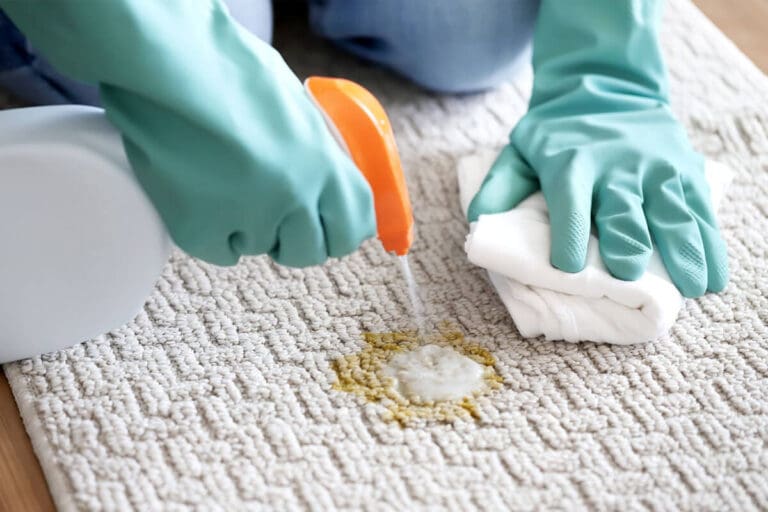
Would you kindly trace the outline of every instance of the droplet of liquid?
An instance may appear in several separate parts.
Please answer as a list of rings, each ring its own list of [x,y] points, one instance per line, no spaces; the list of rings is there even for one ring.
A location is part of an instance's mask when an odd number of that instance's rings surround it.
[[[419,295],[419,290],[412,273],[407,255],[398,256],[403,275],[407,284],[408,293],[412,311],[415,319],[418,331],[422,334],[426,332],[426,319],[424,306]]]

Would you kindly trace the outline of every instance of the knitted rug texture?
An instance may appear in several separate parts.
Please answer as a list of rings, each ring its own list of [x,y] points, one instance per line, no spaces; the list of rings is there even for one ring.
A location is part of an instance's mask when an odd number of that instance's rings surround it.
[[[279,268],[263,257],[246,258],[234,268],[217,268],[175,253],[142,313],[133,322],[106,335],[60,352],[5,366],[22,415],[56,503],[61,510],[443,510],[585,510],[768,510],[768,119],[768,80],[686,0],[674,0],[668,5],[663,35],[672,80],[673,106],[700,152],[733,168],[738,175],[721,210],[721,223],[731,256],[732,282],[724,293],[687,301],[670,335],[639,347],[522,340],[483,271],[467,263],[463,247],[467,226],[459,211],[454,161],[478,147],[500,146],[526,107],[532,74],[491,92],[463,97],[430,95],[380,69],[363,64],[292,26],[278,33],[278,45],[298,73],[344,76],[368,86],[383,102],[393,122],[415,210],[416,238],[410,260],[432,322],[451,321],[469,340],[493,353],[502,386],[478,401],[478,420],[422,421],[406,427],[384,419],[383,406],[334,388],[333,359],[362,350],[364,332],[396,331],[413,327],[407,292],[397,261],[374,240],[347,258],[306,270]]]

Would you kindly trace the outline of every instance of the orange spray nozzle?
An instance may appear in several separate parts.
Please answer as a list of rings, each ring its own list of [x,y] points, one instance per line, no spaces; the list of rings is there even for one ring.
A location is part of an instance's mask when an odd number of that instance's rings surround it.
[[[381,104],[368,90],[350,80],[321,77],[310,77],[305,82],[305,88],[324,114],[331,130],[368,181],[373,193],[377,224],[378,237],[387,251],[393,251],[399,255],[407,255],[413,240],[413,221],[411,205],[397,148],[389,120]]]

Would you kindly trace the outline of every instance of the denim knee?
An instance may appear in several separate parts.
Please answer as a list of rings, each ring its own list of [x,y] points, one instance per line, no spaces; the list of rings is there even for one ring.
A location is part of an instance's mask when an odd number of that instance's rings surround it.
[[[42,105],[78,103],[92,105],[99,104],[98,92],[95,86],[77,81],[64,76],[55,69],[31,47],[26,39],[4,12],[0,10],[0,87],[31,104]]]
[[[436,2],[405,0],[310,0],[310,20],[315,31],[349,52],[387,67],[430,90],[453,93],[478,91],[494,87],[511,78],[530,59],[530,47],[538,6],[538,0],[443,0]]]

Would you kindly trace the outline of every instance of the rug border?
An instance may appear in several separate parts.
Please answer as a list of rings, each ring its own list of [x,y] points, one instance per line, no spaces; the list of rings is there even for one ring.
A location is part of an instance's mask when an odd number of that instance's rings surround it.
[[[50,493],[57,510],[66,512],[77,510],[70,487],[63,471],[56,462],[55,455],[39,417],[36,413],[32,394],[28,388],[25,377],[18,368],[18,363],[3,364],[3,368],[26,431],[34,452],[42,470]]]

